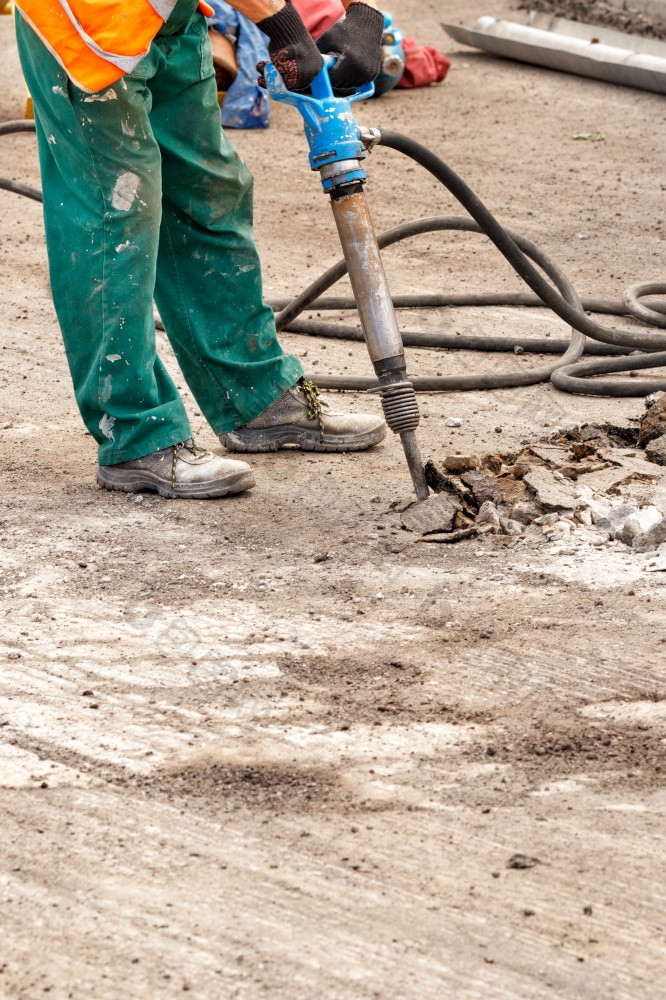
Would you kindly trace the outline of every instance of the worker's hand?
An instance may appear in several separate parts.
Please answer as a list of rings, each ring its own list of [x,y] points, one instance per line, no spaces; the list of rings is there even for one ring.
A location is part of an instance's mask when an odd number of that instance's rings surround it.
[[[291,0],[287,0],[286,5],[276,13],[258,22],[258,26],[269,38],[269,54],[274,65],[281,75],[288,90],[302,91],[307,89],[314,78],[323,69],[323,59],[296,9],[291,5]],[[259,84],[265,87],[264,71],[265,63],[259,63],[257,67],[260,73]]]
[[[345,19],[336,23],[319,37],[316,45],[322,53],[335,55],[337,59],[335,66],[329,72],[331,84],[335,92],[341,94],[351,94],[359,87],[371,82],[379,75],[382,61],[382,42],[384,31],[384,14],[361,0],[354,0],[348,7]]]

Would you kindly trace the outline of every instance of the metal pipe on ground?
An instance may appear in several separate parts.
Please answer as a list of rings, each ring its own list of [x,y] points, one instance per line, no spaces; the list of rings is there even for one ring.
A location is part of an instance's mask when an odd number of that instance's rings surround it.
[[[474,29],[446,23],[442,26],[454,40],[498,56],[621,85],[666,94],[666,43],[651,39],[640,38],[600,27],[556,19],[551,22],[552,28],[546,29],[487,16],[479,19]]]

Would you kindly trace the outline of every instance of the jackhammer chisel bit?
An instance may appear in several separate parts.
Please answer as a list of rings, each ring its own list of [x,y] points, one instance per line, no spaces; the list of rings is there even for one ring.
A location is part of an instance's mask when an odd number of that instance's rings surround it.
[[[295,106],[304,119],[312,169],[319,171],[324,192],[329,195],[367,347],[377,376],[384,413],[389,428],[400,436],[418,500],[427,499],[429,491],[416,436],[420,415],[415,390],[408,378],[403,344],[364,191],[366,175],[360,162],[366,155],[362,132],[352,112],[351,103],[373,96],[374,84],[361,88],[351,97],[334,97],[327,71],[334,61],[327,57],[327,64],[312,84],[312,96],[288,91],[273,64],[267,64],[265,74],[268,91],[275,100]]]

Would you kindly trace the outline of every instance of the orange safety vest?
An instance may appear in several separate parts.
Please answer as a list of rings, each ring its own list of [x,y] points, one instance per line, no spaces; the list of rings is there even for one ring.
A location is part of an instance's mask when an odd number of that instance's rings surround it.
[[[87,92],[94,93],[112,85],[126,73],[131,72],[148,52],[153,39],[175,8],[177,0],[17,0],[16,5],[23,16],[63,67],[74,84]],[[198,6],[206,16],[211,16],[214,10],[202,0]]]

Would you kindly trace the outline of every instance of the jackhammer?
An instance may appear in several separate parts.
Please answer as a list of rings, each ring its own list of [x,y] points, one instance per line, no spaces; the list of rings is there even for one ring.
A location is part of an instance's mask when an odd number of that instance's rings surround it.
[[[400,436],[418,501],[430,496],[415,431],[421,419],[415,390],[408,377],[403,343],[364,190],[366,175],[361,163],[366,155],[366,143],[372,144],[372,130],[361,131],[352,112],[352,103],[371,97],[374,92],[374,84],[368,84],[349,97],[334,97],[329,77],[329,68],[335,61],[327,56],[327,63],[311,85],[312,96],[287,90],[281,76],[271,63],[265,67],[265,78],[269,92],[275,100],[295,106],[304,118],[306,135],[310,148],[310,166],[320,173],[323,191],[329,196],[368,351],[377,376],[383,409],[388,427]]]

